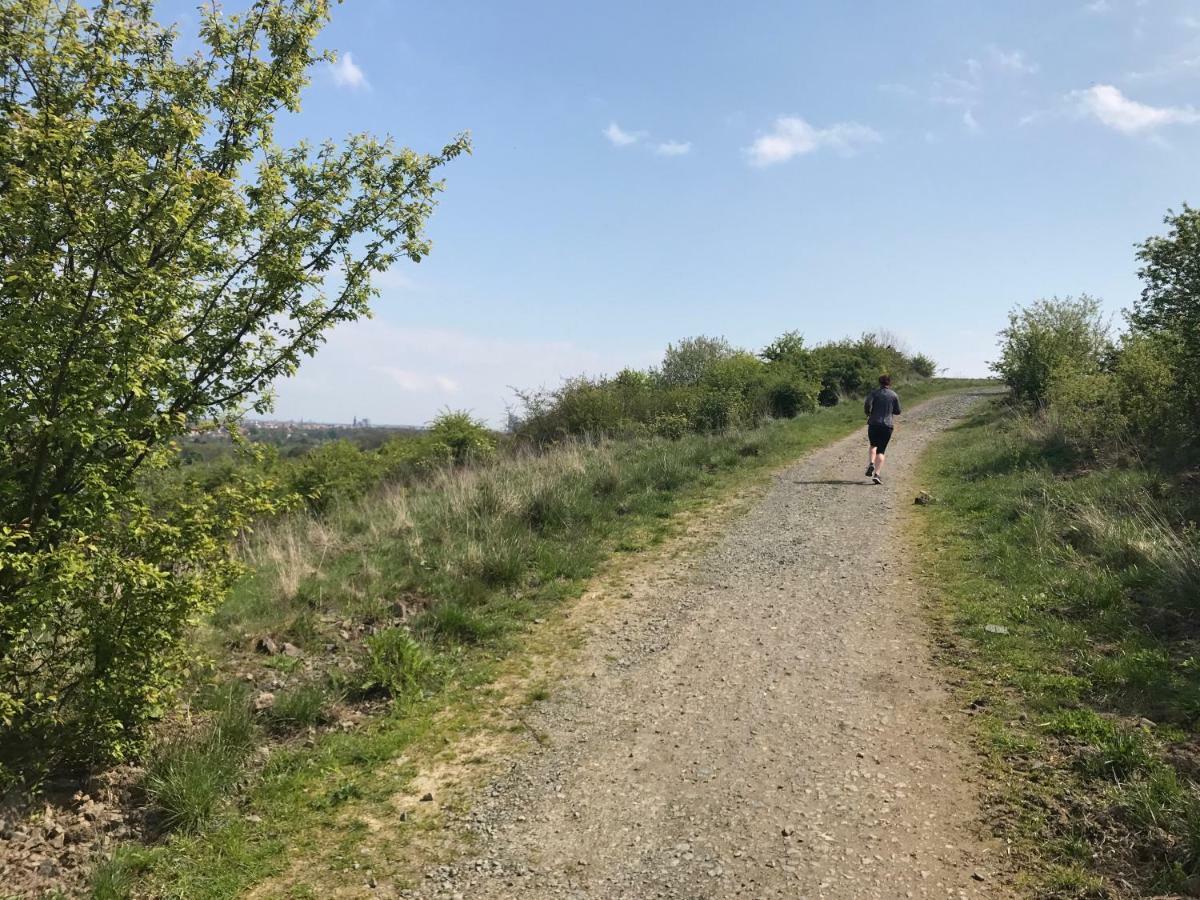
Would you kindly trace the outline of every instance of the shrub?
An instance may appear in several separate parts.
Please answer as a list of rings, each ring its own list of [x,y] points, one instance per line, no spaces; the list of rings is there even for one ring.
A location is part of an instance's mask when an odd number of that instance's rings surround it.
[[[1113,398],[1132,433],[1147,443],[1158,443],[1160,439],[1181,439],[1175,369],[1176,349],[1167,335],[1134,333],[1124,336],[1113,367]]]
[[[793,418],[798,415],[814,411],[817,406],[817,390],[815,384],[801,381],[794,377],[782,377],[777,379],[768,387],[766,396],[768,413],[775,418]]]
[[[761,351],[760,355],[766,362],[781,364],[804,371],[810,359],[811,351],[805,347],[803,335],[796,331],[789,331],[781,335]]]
[[[711,432],[721,431],[740,423],[744,409],[744,404],[741,396],[732,389],[709,389],[700,395],[693,417],[693,424],[696,430]]]
[[[681,439],[689,430],[689,421],[686,415],[679,413],[664,413],[656,417],[652,422],[651,429],[655,435],[672,440]]]
[[[303,497],[313,511],[326,511],[336,499],[351,499],[361,496],[381,479],[384,469],[383,459],[378,453],[365,453],[349,440],[335,440],[315,447],[293,464],[288,477],[289,488]]]
[[[152,502],[133,491],[113,499],[103,537],[95,542],[83,531],[69,542],[39,547],[26,530],[0,527],[0,591],[5,595],[0,607],[0,768],[33,773],[51,766],[128,758],[141,750],[147,722],[163,715],[187,666],[190,650],[181,637],[234,581],[241,570],[228,553],[236,534],[255,517],[277,509],[270,480],[241,476],[212,492],[200,493],[180,483]]]
[[[367,655],[363,688],[367,690],[381,690],[394,697],[399,697],[421,688],[433,673],[433,660],[422,646],[406,629],[393,627],[380,631],[366,639]]]
[[[443,455],[455,464],[459,464],[488,457],[496,450],[496,438],[485,424],[475,419],[467,411],[446,411],[438,416],[430,425],[428,436],[435,453]]]
[[[1085,295],[1075,298],[1043,300],[1009,314],[1009,326],[999,333],[1002,340],[999,359],[989,365],[1004,379],[1018,400],[1040,407],[1045,405],[1053,379],[1064,372],[1081,373],[1097,373],[1111,348],[1108,337],[1108,325],[1102,317],[1098,301]]]
[[[1052,378],[1048,386],[1045,401],[1048,407],[1044,414],[1051,418],[1062,441],[1074,451],[1092,456],[1117,451],[1122,440],[1125,423],[1117,399],[1116,379],[1108,373],[1060,369]]]
[[[934,376],[936,372],[936,364],[933,359],[923,354],[918,354],[911,359],[911,367],[913,374],[925,378],[930,378]]]
[[[155,3],[0,3],[2,128],[0,160],[5,185],[0,192],[0,336],[0,758],[24,763],[99,762],[130,755],[143,740],[145,722],[161,714],[186,666],[189,628],[227,590],[235,571],[229,559],[234,536],[262,511],[257,491],[182,496],[179,509],[151,509],[140,490],[146,474],[171,464],[178,440],[197,424],[270,408],[271,386],[319,348],[329,328],[369,312],[372,277],[405,257],[417,262],[430,251],[424,228],[443,186],[437,170],[470,148],[465,135],[435,154],[418,153],[364,133],[337,142],[280,146],[281,116],[294,111],[313,68],[324,64],[316,42],[330,15],[330,3],[252,0],[245,15],[205,14],[193,42],[155,21]]]
[[[677,344],[668,345],[659,372],[661,382],[668,385],[695,385],[700,383],[715,363],[737,353],[724,337],[713,338],[701,336],[682,340]]]

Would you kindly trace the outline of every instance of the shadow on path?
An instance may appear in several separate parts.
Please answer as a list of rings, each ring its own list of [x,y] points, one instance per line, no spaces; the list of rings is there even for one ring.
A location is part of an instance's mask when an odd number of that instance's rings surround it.
[[[824,480],[797,480],[792,483],[799,485],[850,485],[864,487],[874,487],[875,485],[866,480],[832,479]]]

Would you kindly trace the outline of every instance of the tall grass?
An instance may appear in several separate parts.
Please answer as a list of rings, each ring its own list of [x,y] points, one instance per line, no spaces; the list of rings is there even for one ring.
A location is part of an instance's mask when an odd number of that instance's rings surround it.
[[[202,726],[165,739],[152,749],[149,755],[142,786],[152,807],[158,814],[162,828],[167,831],[196,832],[212,822],[239,779],[246,758],[253,746],[256,730],[246,691],[238,685],[231,685],[217,692],[206,722]]]
[[[1136,462],[1097,467],[1092,458],[1054,440],[1053,422],[1023,418],[999,407],[943,439],[929,457],[925,475],[943,502],[922,512],[938,551],[925,554],[945,601],[939,611],[955,661],[965,671],[981,740],[999,769],[999,820],[1035,881],[1030,890],[1041,896],[1118,897],[1191,892],[1200,887],[1200,764],[1200,665],[1200,537],[1192,524],[1200,511],[1200,499],[1186,479]],[[986,626],[1005,625],[1001,635]]]

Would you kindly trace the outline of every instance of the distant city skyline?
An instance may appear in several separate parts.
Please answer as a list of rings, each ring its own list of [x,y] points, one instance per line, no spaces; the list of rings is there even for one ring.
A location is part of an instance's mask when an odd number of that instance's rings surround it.
[[[668,342],[696,334],[721,335],[752,350],[793,328],[814,342],[886,328],[958,375],[983,375],[1009,308],[1041,297],[1088,292],[1115,314],[1139,294],[1133,244],[1158,231],[1167,208],[1198,201],[1200,133],[1200,11],[1193,0],[1016,0],[1008,3],[802,4],[769,1],[741,7],[681,2],[568,4],[538,0],[425,4],[360,0],[336,7],[321,44],[340,53],[339,61],[316,69],[301,115],[281,122],[282,142],[385,131],[418,150],[435,150],[461,130],[472,131],[476,152],[446,168],[447,191],[430,227],[434,253],[421,266],[399,265],[381,280],[375,319],[337,328],[322,351],[278,387],[277,417],[348,420],[354,413],[381,422],[426,423],[443,408],[465,408],[500,425],[514,388],[554,387],[565,376],[652,365]],[[161,11],[194,34],[193,5],[172,0]]]

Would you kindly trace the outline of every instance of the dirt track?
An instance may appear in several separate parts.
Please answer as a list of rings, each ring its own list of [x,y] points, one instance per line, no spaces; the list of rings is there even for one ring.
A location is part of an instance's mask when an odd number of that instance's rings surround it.
[[[517,757],[504,775],[478,794],[460,827],[481,836],[466,859],[430,873],[415,896],[645,898],[797,897],[871,898],[997,896],[997,852],[976,839],[977,798],[965,775],[969,763],[952,729],[953,712],[930,664],[915,587],[901,557],[868,546],[901,547],[902,510],[914,502],[913,463],[930,438],[970,410],[978,394],[939,397],[903,415],[880,488],[862,478],[865,450],[861,434],[814,453],[779,474],[762,500],[728,527],[720,541],[614,623],[591,637],[576,673],[533,713],[530,724],[545,736],[543,749]]]

